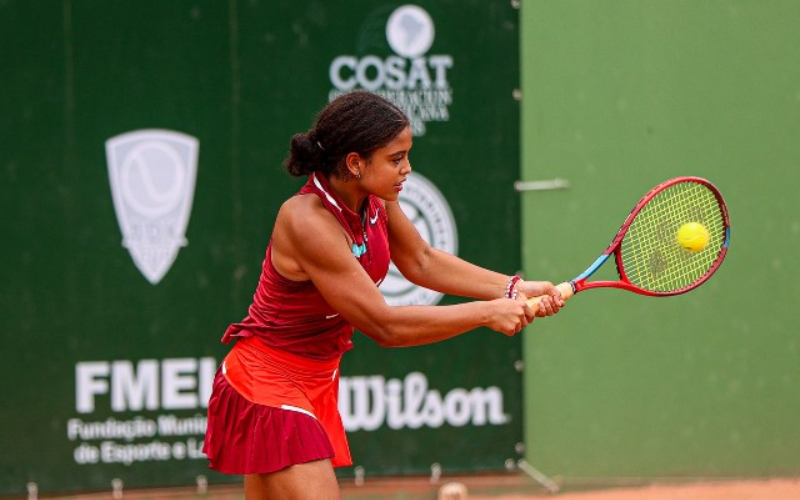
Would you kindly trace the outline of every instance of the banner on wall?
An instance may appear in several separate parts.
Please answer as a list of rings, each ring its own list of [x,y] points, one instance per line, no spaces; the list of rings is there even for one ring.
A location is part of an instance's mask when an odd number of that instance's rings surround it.
[[[414,135],[419,136],[425,135],[428,122],[449,122],[449,107],[453,101],[453,90],[448,81],[448,72],[454,65],[453,54],[428,54],[435,40],[436,30],[434,21],[424,7],[408,4],[394,9],[386,19],[385,36],[392,53],[357,55],[348,54],[336,56],[330,64],[329,75],[333,87],[329,93],[329,100],[357,88],[369,90],[391,100],[405,111],[411,122]],[[369,30],[370,24],[362,24],[362,29]],[[373,18],[368,21],[381,20]]]
[[[206,459],[201,449],[207,422],[206,412],[213,379],[218,363],[214,358],[174,358],[164,359],[97,361],[79,362],[75,367],[75,412],[66,420],[65,437],[72,449],[71,457],[76,465],[121,464],[128,466],[140,462],[162,462]],[[511,417],[505,412],[503,390],[499,387],[455,388],[445,392],[431,386],[427,376],[420,372],[411,372],[401,379],[386,378],[382,375],[341,377],[339,409],[346,432],[408,429],[500,425],[507,425]]]
[[[141,488],[241,481],[209,470],[202,450],[210,385],[227,347],[218,342],[226,326],[247,314],[276,211],[301,185],[279,171],[291,135],[308,127],[318,109],[344,91],[367,88],[395,102],[410,116],[414,132],[413,167],[399,202],[423,238],[432,246],[509,275],[519,270],[518,201],[510,189],[518,175],[519,109],[511,91],[517,87],[517,10],[499,2],[442,0],[413,3],[374,1],[307,6],[297,2],[200,3],[182,1],[153,4],[146,12],[126,2],[71,3],[71,10],[34,8],[19,0],[9,2],[21,23],[0,19],[0,28],[11,34],[13,52],[45,43],[20,27],[45,20],[67,29],[70,52],[81,57],[69,79],[55,68],[65,67],[57,57],[26,61],[42,82],[57,81],[71,89],[60,97],[17,77],[0,82],[7,95],[21,95],[7,116],[29,116],[0,161],[24,166],[26,182],[15,183],[19,240],[0,247],[0,260],[14,264],[1,283],[4,346],[11,355],[0,368],[0,385],[7,402],[0,411],[0,494],[50,493]],[[340,407],[356,466],[337,470],[338,476],[427,474],[434,465],[444,473],[501,470],[518,459],[522,442],[521,340],[479,330],[442,343],[409,349],[382,349],[358,332],[342,364]],[[380,290],[389,305],[448,305],[464,301],[410,284],[393,265]],[[70,126],[52,128],[54,115]],[[170,30],[149,21],[162,18]]]
[[[140,130],[119,135],[106,141],[106,150],[111,191],[115,210],[123,237],[123,247],[127,248],[136,266],[150,283],[157,284],[169,270],[177,256],[179,249],[187,244],[185,237],[192,205],[197,170],[198,142],[196,138],[178,132],[165,130]]]

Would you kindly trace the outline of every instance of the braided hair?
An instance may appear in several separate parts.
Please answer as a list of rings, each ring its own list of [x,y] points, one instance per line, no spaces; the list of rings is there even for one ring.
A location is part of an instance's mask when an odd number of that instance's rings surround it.
[[[300,177],[317,171],[326,176],[332,174],[339,179],[348,179],[349,173],[345,164],[345,158],[350,152],[355,152],[368,159],[372,152],[388,144],[410,124],[408,117],[393,103],[373,93],[361,89],[341,95],[333,100],[319,113],[313,126],[308,132],[295,134],[291,139],[289,156],[283,164],[290,175]]]

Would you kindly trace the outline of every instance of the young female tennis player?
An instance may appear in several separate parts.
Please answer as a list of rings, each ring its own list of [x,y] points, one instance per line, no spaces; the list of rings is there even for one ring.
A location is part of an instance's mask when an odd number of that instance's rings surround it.
[[[340,356],[352,347],[351,337],[355,327],[382,346],[413,346],[437,342],[483,326],[511,337],[539,316],[554,315],[564,303],[550,282],[532,282],[486,270],[434,248],[424,241],[401,209],[397,199],[411,170],[409,158],[413,138],[407,117],[395,105],[372,93],[358,91],[338,97],[321,111],[311,131],[293,136],[286,166],[291,175],[309,177],[304,187],[280,207],[252,305],[245,320],[227,328],[222,342],[236,341],[217,373],[208,411],[208,427],[204,449],[213,470],[245,476],[245,493],[247,500],[339,499],[334,467],[352,464],[337,404]],[[377,288],[388,272],[390,257],[407,280],[436,291],[484,300],[446,306],[388,306]],[[535,314],[525,303],[526,297],[548,295]]]

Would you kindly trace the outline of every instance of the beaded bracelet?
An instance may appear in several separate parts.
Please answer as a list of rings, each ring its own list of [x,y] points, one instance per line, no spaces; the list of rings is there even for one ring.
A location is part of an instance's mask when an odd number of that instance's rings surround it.
[[[518,293],[516,287],[517,283],[520,281],[521,277],[519,275],[515,275],[510,278],[506,286],[506,290],[504,296],[505,298],[516,299]]]

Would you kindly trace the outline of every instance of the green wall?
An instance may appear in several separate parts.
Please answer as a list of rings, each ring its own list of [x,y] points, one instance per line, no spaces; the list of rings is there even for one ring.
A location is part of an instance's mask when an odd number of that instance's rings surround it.
[[[677,477],[790,476],[800,474],[800,397],[800,341],[796,327],[800,271],[800,214],[795,193],[800,185],[800,3],[795,1],[711,0],[700,2],[684,0],[526,0],[522,7],[523,180],[567,179],[570,189],[523,193],[523,262],[528,276],[557,281],[571,278],[588,266],[606,245],[636,200],[657,182],[679,175],[698,175],[711,179],[725,194],[731,215],[732,243],[727,259],[713,280],[688,295],[654,300],[615,290],[593,291],[576,297],[558,317],[537,322],[525,335],[526,458],[544,473],[571,481]]]

